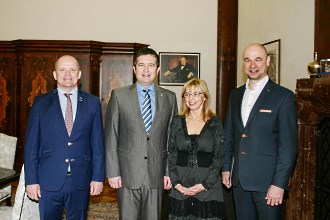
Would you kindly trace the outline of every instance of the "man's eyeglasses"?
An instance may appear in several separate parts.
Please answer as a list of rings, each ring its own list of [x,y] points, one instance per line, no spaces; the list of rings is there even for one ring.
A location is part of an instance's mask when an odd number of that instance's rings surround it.
[[[201,94],[204,94],[200,92],[195,92],[193,93],[184,93],[183,96],[184,98],[188,99],[190,96],[194,98],[198,98]]]

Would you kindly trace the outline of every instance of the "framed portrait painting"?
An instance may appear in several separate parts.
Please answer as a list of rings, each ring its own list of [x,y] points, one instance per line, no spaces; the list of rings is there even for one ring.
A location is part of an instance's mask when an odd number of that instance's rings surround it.
[[[159,80],[158,78],[159,85],[183,85],[191,79],[200,77],[200,53],[188,53],[166,52],[159,52],[160,62],[160,67]]]
[[[268,54],[270,57],[270,63],[268,69],[268,75],[270,79],[278,84],[280,84],[280,39],[276,40],[269,42],[263,44],[267,50]]]

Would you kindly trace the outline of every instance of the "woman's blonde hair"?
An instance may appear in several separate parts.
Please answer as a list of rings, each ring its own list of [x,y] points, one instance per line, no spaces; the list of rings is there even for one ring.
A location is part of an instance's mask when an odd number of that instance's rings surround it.
[[[190,111],[190,110],[185,103],[185,102],[184,94],[189,90],[191,91],[192,87],[196,88],[194,92],[199,92],[203,93],[204,97],[204,101],[203,110],[202,115],[203,113],[203,120],[206,121],[214,116],[215,114],[211,109],[210,107],[211,99],[209,91],[207,85],[205,81],[200,79],[194,78],[187,82],[184,86],[182,90],[181,97],[182,98],[181,102],[181,106],[179,115],[181,115],[188,116]]]

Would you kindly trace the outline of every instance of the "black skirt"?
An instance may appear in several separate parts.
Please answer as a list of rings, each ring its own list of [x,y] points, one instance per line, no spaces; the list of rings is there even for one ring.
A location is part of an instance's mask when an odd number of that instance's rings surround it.
[[[174,216],[180,218],[186,218],[190,217],[193,219],[225,219],[226,216],[224,202],[218,201],[205,201],[203,202],[193,197],[190,197],[186,199],[182,200],[178,200],[170,196],[169,199],[169,215],[173,217]]]

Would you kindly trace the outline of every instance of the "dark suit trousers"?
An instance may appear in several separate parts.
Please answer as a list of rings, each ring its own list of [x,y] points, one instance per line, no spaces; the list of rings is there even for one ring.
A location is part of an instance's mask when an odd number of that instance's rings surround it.
[[[41,197],[39,202],[39,206],[40,216],[41,220],[58,220],[62,219],[62,214],[65,207],[66,210],[66,220],[85,220],[87,215],[87,209],[88,207],[90,190],[89,189],[81,191],[76,189],[72,182],[72,178],[69,176],[67,176],[66,180],[61,190],[57,192],[52,191],[48,191],[42,190],[41,193]]]
[[[119,189],[117,191],[119,198],[119,204],[120,220],[161,220],[161,212],[163,193],[163,189],[152,189],[144,184],[138,189],[130,189],[122,187]]]
[[[267,205],[267,201],[265,198],[268,193],[262,192],[258,192],[246,191],[242,188],[240,184],[233,188],[233,193],[235,205],[236,220],[280,220],[284,219],[284,205],[272,206]]]

